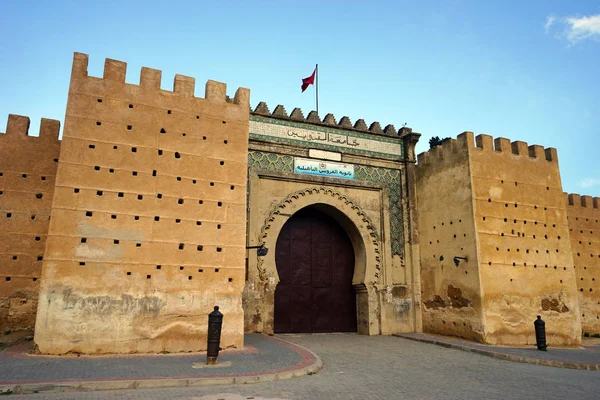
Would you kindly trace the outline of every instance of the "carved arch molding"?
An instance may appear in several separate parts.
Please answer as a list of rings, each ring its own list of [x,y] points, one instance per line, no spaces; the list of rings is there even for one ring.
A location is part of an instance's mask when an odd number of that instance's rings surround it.
[[[266,244],[267,237],[269,236],[271,226],[276,217],[281,214],[293,203],[302,197],[320,194],[330,196],[350,208],[358,217],[364,223],[375,252],[375,283],[380,283],[381,277],[381,259],[382,247],[380,241],[380,237],[375,226],[367,215],[357,203],[345,195],[333,189],[321,186],[302,189],[294,192],[289,195],[272,209],[265,221],[262,227],[258,242],[262,245]],[[264,257],[258,257],[257,266],[260,280],[264,281],[268,279],[268,275],[266,270],[263,265],[264,263]]]

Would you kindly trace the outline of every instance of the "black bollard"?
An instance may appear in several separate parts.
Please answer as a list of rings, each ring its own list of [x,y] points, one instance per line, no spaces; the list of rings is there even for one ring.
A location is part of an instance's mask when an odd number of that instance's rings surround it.
[[[220,349],[221,350],[220,346],[221,328],[222,328],[223,314],[219,311],[219,307],[215,305],[214,311],[209,314],[208,319],[207,353],[207,365],[213,365],[217,364],[217,360]]]
[[[545,322],[542,320],[540,315],[538,315],[536,321],[534,321],[536,339],[537,349],[541,351],[547,351],[546,337],[545,328]]]

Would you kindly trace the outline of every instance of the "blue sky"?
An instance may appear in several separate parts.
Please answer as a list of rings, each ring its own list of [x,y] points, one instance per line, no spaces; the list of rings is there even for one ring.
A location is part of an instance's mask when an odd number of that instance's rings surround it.
[[[128,62],[127,82],[138,83],[142,65],[163,70],[163,89],[171,89],[175,73],[196,77],[196,95],[201,97],[206,79],[227,82],[230,96],[240,85],[251,89],[251,105],[265,100],[272,109],[280,103],[289,111],[300,106],[306,115],[314,106],[314,88],[300,93],[301,79],[311,74],[315,63],[319,63],[319,114],[333,113],[338,120],[343,116],[399,126],[405,123],[423,135],[417,151],[426,151],[430,136],[453,137],[466,130],[558,149],[564,191],[600,196],[600,165],[597,158],[600,141],[600,3],[596,0],[550,1],[397,1],[167,1],[3,1],[0,29],[0,131],[4,131],[8,113],[30,116],[35,135],[42,117],[64,120],[72,56],[75,51],[90,54],[89,74],[101,77],[105,57]]]

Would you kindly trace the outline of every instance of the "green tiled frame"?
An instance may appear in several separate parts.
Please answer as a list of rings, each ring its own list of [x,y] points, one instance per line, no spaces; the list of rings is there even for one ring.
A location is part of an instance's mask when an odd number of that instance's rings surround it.
[[[345,153],[350,153],[367,156],[392,159],[396,160],[404,158],[404,142],[395,138],[382,136],[361,132],[347,130],[343,130],[311,125],[310,124],[279,120],[251,115],[250,120],[264,123],[273,124],[295,128],[312,130],[320,132],[325,132],[335,134],[343,134],[347,136],[395,144],[400,146],[400,154],[393,154],[354,149],[312,142],[305,145],[313,148],[317,148],[332,151],[342,151]],[[301,141],[291,139],[287,139],[254,133],[250,131],[249,138],[255,140],[263,140],[267,138],[271,141],[287,143],[297,146]]]
[[[390,217],[391,243],[392,254],[403,257],[403,231],[401,197],[401,179],[400,170],[366,166],[360,165],[355,165],[355,180],[359,180],[377,183],[384,185],[388,190],[389,195]],[[248,156],[248,167],[252,169],[258,169],[282,172],[293,173],[294,169],[294,159],[292,156],[256,151],[251,151]]]

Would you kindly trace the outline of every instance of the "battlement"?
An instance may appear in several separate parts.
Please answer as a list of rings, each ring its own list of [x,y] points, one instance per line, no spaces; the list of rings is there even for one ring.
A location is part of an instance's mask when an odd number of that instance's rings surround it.
[[[254,111],[250,110],[251,114],[261,116],[294,121],[303,122],[324,126],[333,127],[344,129],[391,136],[399,136],[411,130],[405,127],[398,130],[391,123],[382,129],[380,123],[375,121],[368,127],[363,118],[358,120],[353,125],[349,117],[343,116],[338,123],[334,115],[329,113],[321,120],[316,111],[311,111],[306,118],[300,108],[294,108],[289,116],[283,105],[277,105],[272,113],[265,102],[259,102]]]
[[[553,162],[558,162],[556,148],[545,148],[539,145],[529,145],[525,142],[521,141],[516,141],[512,142],[508,139],[500,137],[494,139],[491,135],[480,134],[475,137],[475,142],[476,148],[486,151],[492,151],[499,153],[527,156],[531,158],[545,158],[546,161]]]
[[[600,208],[600,197],[594,197],[586,195],[573,194],[569,194],[565,193],[566,199],[566,203],[570,206],[574,207],[591,208],[597,209]]]
[[[475,138],[473,132],[464,132],[457,136],[456,140],[452,139],[446,140],[439,145],[428,151],[418,155],[418,161],[420,165],[426,165],[432,162],[436,159],[443,159],[456,152],[460,149],[469,148],[474,148],[483,151],[492,152],[500,154],[526,156],[532,159],[544,159],[549,162],[558,162],[557,152],[555,148],[545,148],[539,145],[529,145],[525,142],[521,141],[514,141],[512,142],[508,139],[500,137],[494,139],[491,135],[479,134]]]
[[[40,123],[39,136],[32,136],[29,134],[30,118],[26,116],[17,115],[13,114],[9,114],[7,123],[6,132],[5,134],[0,133],[6,140],[12,138],[16,139],[30,137],[28,138],[58,141],[60,129],[60,121],[51,119],[42,118]]]
[[[109,59],[105,60],[103,78],[91,77],[88,74],[88,55],[76,52],[74,55],[71,79],[73,80],[89,78],[106,80],[125,84],[127,65],[125,62]],[[213,103],[229,103],[249,107],[249,101],[250,93],[249,89],[241,87],[237,89],[233,99],[229,99],[226,93],[226,84],[208,79],[205,86],[205,95],[204,99]],[[165,91],[161,89],[162,71],[142,66],[139,86],[146,90]],[[193,98],[195,90],[195,78],[177,74],[174,78],[173,88],[172,92],[183,97]]]

